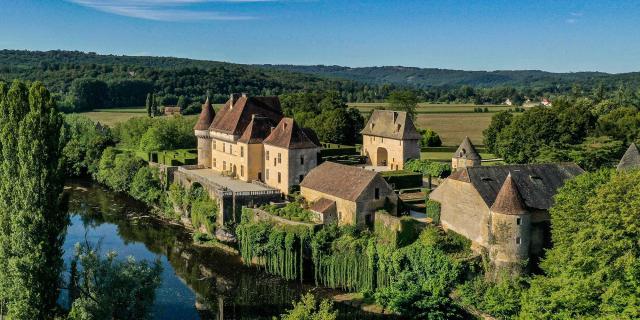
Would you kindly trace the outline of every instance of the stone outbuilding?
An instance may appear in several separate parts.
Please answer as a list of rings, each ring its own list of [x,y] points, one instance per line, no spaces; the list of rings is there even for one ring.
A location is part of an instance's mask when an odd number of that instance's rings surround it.
[[[379,173],[357,167],[344,165],[331,162],[325,162],[309,172],[300,185],[302,196],[308,201],[312,203],[311,209],[330,219],[334,212],[339,225],[361,225],[366,224],[372,227],[375,211],[383,209],[393,215],[397,214],[398,197],[389,185]]]
[[[635,169],[640,169],[640,151],[635,143],[631,143],[631,144],[628,148],[618,164],[617,169],[619,171]]]
[[[451,167],[453,172],[459,168],[463,168],[477,166],[481,166],[481,162],[482,160],[480,155],[471,141],[467,135],[465,137],[460,145],[453,155],[452,160]]]
[[[542,256],[544,249],[550,245],[550,222],[549,209],[553,203],[553,197],[561,186],[568,180],[584,172],[580,167],[572,163],[554,164],[509,165],[497,166],[483,166],[459,168],[429,195],[430,199],[439,202],[441,206],[440,219],[443,228],[460,234],[472,241],[472,248],[479,251],[486,250],[494,263],[498,266],[520,266],[529,258],[537,259]]]
[[[362,155],[367,157],[368,164],[375,166],[388,166],[390,170],[399,170],[403,169],[406,162],[411,159],[420,159],[420,144],[421,136],[418,132],[411,118],[404,112],[388,110],[374,110],[366,125],[361,132],[363,136]]]

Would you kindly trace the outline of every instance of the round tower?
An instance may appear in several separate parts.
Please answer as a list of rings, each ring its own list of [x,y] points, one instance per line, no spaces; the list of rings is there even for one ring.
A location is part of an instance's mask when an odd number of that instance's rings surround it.
[[[498,267],[507,267],[512,268],[517,271],[524,267],[523,264],[529,257],[529,250],[531,239],[531,214],[527,211],[516,184],[510,172],[504,182],[493,204],[490,209],[490,231],[489,252],[490,258],[494,265]]]
[[[211,139],[209,135],[209,128],[214,119],[215,113],[208,97],[202,106],[202,110],[198,120],[194,128],[194,133],[197,138],[198,165],[207,168],[211,168]]]
[[[477,166],[481,166],[481,157],[475,148],[475,147],[467,135],[454,154],[452,158],[452,162],[451,166],[453,171],[459,168],[463,168]]]

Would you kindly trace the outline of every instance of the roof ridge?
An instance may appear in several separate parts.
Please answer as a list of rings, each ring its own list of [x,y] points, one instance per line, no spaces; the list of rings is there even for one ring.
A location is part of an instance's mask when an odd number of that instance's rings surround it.
[[[465,137],[459,146],[454,154],[454,158],[479,159],[481,159],[480,155],[477,151],[475,147],[468,136],[465,136]]]
[[[208,95],[205,102],[202,106],[202,109],[197,122],[195,126],[194,125],[194,130],[207,130],[213,122],[215,116],[215,112],[211,104]]]

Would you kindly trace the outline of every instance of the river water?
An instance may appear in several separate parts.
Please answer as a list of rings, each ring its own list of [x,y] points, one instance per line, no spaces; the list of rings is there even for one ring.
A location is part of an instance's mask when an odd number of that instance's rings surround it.
[[[69,195],[70,221],[64,245],[66,265],[73,255],[75,243],[86,241],[100,244],[102,251],[115,250],[121,259],[131,255],[137,260],[160,260],[163,266],[162,283],[156,294],[153,319],[270,319],[283,313],[291,307],[291,302],[307,291],[323,291],[308,284],[283,280],[242,264],[239,257],[219,249],[194,246],[190,234],[180,227],[165,224],[147,216],[148,209],[144,205],[125,195],[115,193],[89,182],[78,181],[67,184],[66,191]],[[379,317],[339,304],[340,319],[358,319]]]

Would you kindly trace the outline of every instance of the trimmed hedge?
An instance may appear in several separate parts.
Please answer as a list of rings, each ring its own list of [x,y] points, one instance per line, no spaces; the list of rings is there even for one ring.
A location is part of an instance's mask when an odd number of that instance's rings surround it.
[[[426,202],[426,213],[427,217],[431,218],[434,224],[439,224],[440,222],[440,217],[441,207],[440,203],[429,199]]]
[[[389,171],[381,172],[381,176],[391,185],[392,185],[395,190],[402,189],[417,188],[421,188],[423,183],[422,179],[423,174],[405,170],[398,170],[396,171]]]

